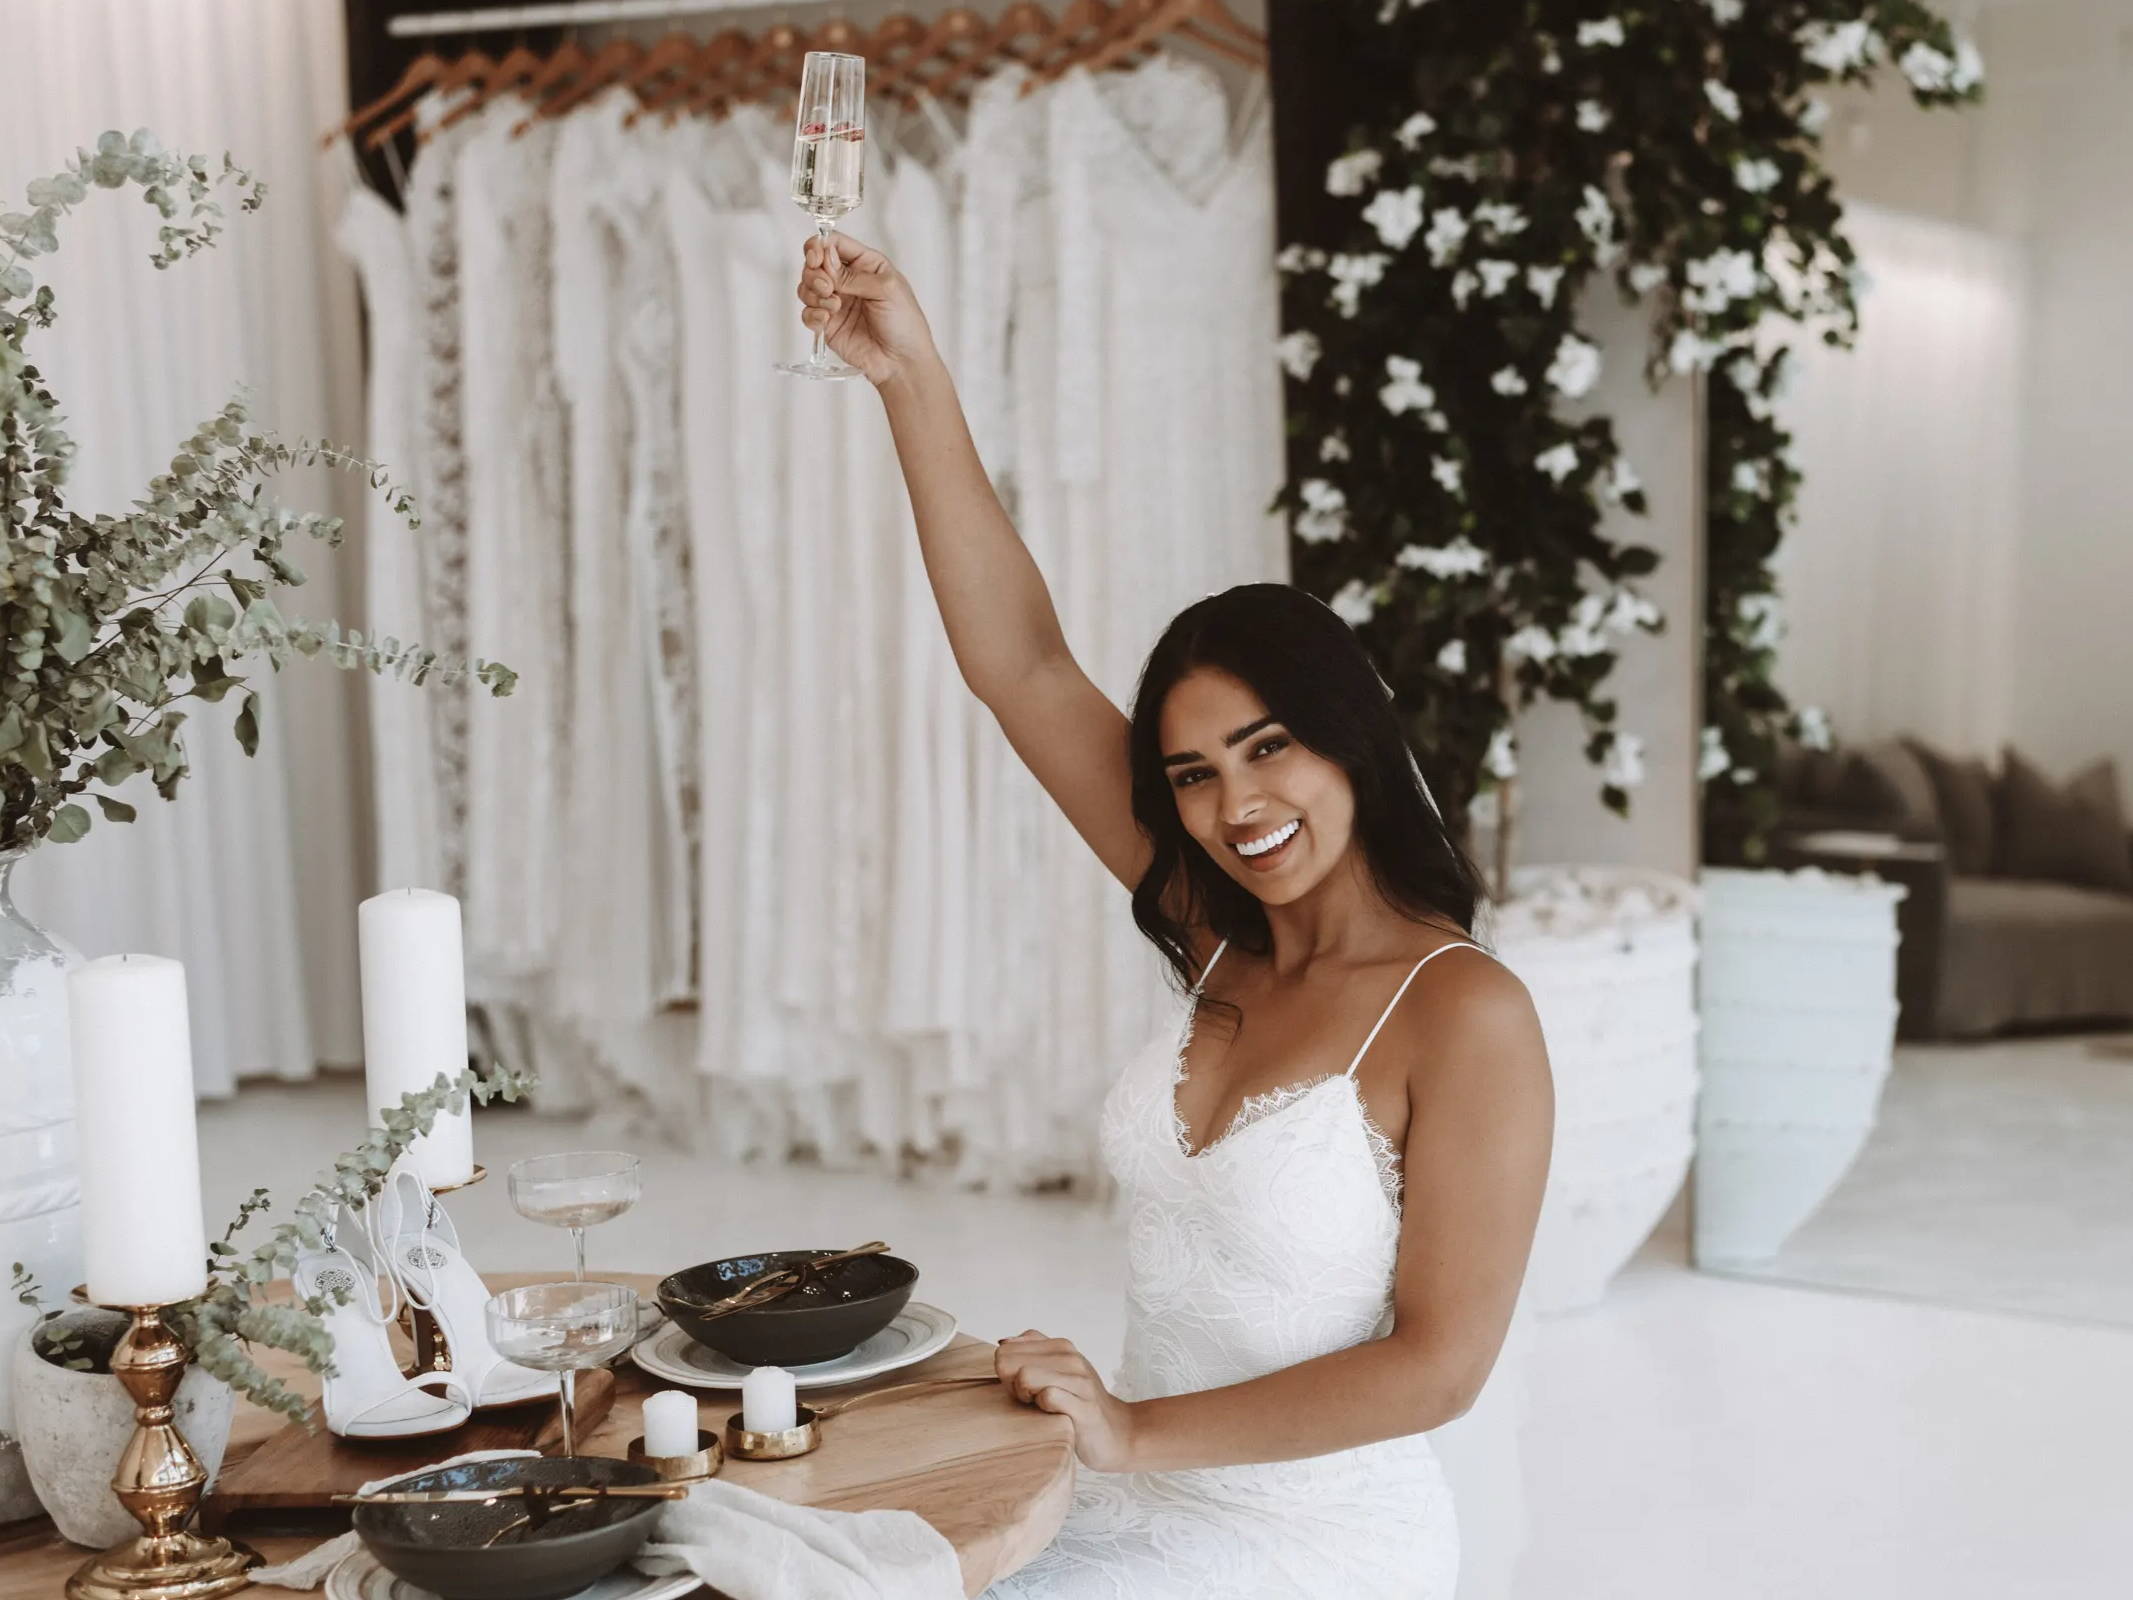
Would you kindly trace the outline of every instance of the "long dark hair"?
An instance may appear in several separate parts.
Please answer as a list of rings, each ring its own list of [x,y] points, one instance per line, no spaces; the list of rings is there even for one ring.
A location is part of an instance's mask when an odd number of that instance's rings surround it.
[[[1484,893],[1479,875],[1432,803],[1385,686],[1352,631],[1322,602],[1286,584],[1258,583],[1236,586],[1187,607],[1168,625],[1143,668],[1130,723],[1130,761],[1133,814],[1154,848],[1151,863],[1133,891],[1134,921],[1164,955],[1183,988],[1197,979],[1187,927],[1198,921],[1239,949],[1264,955],[1272,944],[1263,904],[1217,865],[1182,824],[1163,758],[1159,719],[1171,689],[1195,668],[1219,668],[1251,687],[1295,740],[1345,771],[1355,794],[1354,834],[1379,892],[1390,905],[1418,922],[1446,922],[1469,936]]]

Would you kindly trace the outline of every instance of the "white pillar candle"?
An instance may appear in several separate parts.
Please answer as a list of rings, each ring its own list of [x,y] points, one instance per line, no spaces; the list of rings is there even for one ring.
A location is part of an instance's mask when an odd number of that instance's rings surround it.
[[[796,1384],[791,1372],[777,1367],[756,1367],[744,1376],[742,1387],[743,1427],[750,1432],[779,1432],[796,1426]]]
[[[99,1305],[160,1305],[192,1298],[206,1287],[206,1259],[184,967],[176,960],[138,954],[101,957],[75,970],[67,980],[79,1151],[82,1235],[88,1296]]]
[[[700,1431],[698,1403],[692,1394],[679,1390],[667,1390],[650,1395],[644,1403],[642,1417],[645,1454],[654,1457],[675,1457],[693,1454],[697,1451]]]
[[[371,1126],[382,1126],[381,1113],[409,1093],[430,1089],[440,1073],[455,1077],[469,1064],[460,904],[452,895],[413,888],[393,890],[363,901],[359,907],[359,943],[366,1082]],[[470,1109],[440,1112],[429,1133],[414,1144],[405,1160],[432,1188],[463,1185],[473,1178],[473,1156]]]

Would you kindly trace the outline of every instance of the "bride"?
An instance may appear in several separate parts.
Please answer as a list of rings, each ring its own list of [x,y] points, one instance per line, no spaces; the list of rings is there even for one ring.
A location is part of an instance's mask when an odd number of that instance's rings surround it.
[[[1479,880],[1436,812],[1381,681],[1348,628],[1316,599],[1278,584],[1245,585],[1193,604],[1155,642],[1129,720],[1096,689],[1069,652],[1044,581],[993,492],[911,287],[879,251],[838,234],[808,242],[798,289],[803,322],[873,383],[884,403],[915,513],[924,562],[961,674],[1087,844],[1132,894],[1133,917],[1190,994],[1182,1024],[1124,1067],[1105,1103],[1101,1143],[1131,1218],[1125,1360],[1109,1385],[1070,1341],[1032,1330],[999,1345],[998,1372],[1017,1399],[1070,1419],[1082,1468],[1072,1511],[1052,1546],[988,1593],[1005,1600],[1225,1596],[1452,1599],[1460,1554],[1453,1505],[1426,1434],[1467,1411],[1489,1375],[1513,1315],[1542,1197],[1552,1135],[1552,1085],[1537,1017],[1521,983],[1471,940]]]

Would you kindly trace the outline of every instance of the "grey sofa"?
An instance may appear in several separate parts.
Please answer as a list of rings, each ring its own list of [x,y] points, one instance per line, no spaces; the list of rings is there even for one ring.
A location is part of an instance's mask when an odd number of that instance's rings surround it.
[[[1780,769],[1781,822],[1772,846],[1772,864],[1875,871],[1909,890],[1899,909],[1900,1033],[1914,1039],[1974,1038],[2019,1029],[2133,1022],[2133,848],[2109,762],[2096,763],[2066,785],[2054,785],[2013,750],[1995,771],[1976,758],[1953,758],[1915,741],[1902,739],[1842,752],[1788,751]],[[1879,857],[1854,838],[1841,853],[1815,837],[1834,829],[1889,834],[1904,842]]]

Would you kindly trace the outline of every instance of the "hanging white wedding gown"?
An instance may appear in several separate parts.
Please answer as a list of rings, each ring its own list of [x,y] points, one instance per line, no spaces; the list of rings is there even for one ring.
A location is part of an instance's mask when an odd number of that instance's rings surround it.
[[[1130,1219],[1126,1347],[1113,1392],[1129,1402],[1235,1385],[1381,1336],[1390,1326],[1400,1231],[1398,1154],[1370,1121],[1353,1076],[1377,1030],[1372,1029],[1345,1074],[1250,1099],[1227,1130],[1194,1155],[1174,1097],[1192,1032],[1194,1000],[1181,1022],[1163,1028],[1118,1077],[1103,1107],[1102,1148]],[[1426,1435],[1414,1435],[1295,1461],[1129,1475],[1081,1472],[1069,1517],[1051,1547],[987,1593],[995,1600],[1453,1600],[1460,1539],[1450,1490]]]

